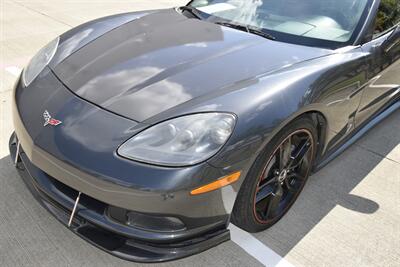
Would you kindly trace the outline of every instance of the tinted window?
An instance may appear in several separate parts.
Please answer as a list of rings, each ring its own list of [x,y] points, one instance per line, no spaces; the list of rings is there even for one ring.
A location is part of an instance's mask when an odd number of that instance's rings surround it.
[[[278,40],[283,41],[303,43],[317,46],[325,42],[330,43],[336,43],[336,45],[345,44],[350,41],[364,17],[371,3],[371,0],[272,0],[193,0],[190,5],[207,14],[212,18],[205,18],[211,21],[215,21],[219,19],[230,21],[263,29],[274,35]]]
[[[377,35],[386,31],[390,29],[394,26],[398,24],[400,20],[400,1],[398,0],[382,0],[379,8],[375,24],[375,29],[374,34]]]

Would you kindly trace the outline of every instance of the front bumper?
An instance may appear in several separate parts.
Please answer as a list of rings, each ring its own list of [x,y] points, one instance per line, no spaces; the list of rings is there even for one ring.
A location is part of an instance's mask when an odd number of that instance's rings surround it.
[[[128,260],[142,262],[159,262],[177,259],[199,253],[223,242],[229,240],[229,232],[224,225],[216,224],[214,229],[208,229],[204,232],[199,232],[197,236],[187,231],[177,233],[165,234],[154,232],[147,232],[127,226],[113,220],[107,215],[109,205],[84,194],[79,202],[75,216],[69,229],[92,244],[113,255]],[[20,145],[17,157],[17,139],[14,133],[9,141],[10,154],[12,159],[18,158],[16,168],[31,192],[38,201],[44,207],[62,223],[67,226],[70,218],[76,196],[79,195],[77,191],[63,184],[33,165]]]
[[[195,254],[229,239],[229,232],[226,228],[237,191],[231,187],[196,196],[190,196],[189,191],[236,170],[237,166],[233,166],[229,169],[218,169],[206,163],[188,168],[166,168],[142,164],[119,158],[115,153],[116,146],[142,126],[103,110],[75,96],[47,69],[26,89],[18,82],[14,91],[13,118],[15,133],[11,138],[9,143],[11,157],[16,158],[17,136],[20,147],[17,168],[32,192],[45,207],[63,223],[67,224],[78,192],[83,193],[71,230],[97,246],[112,254],[129,260],[145,262],[157,262],[175,259]],[[112,208],[153,216],[173,218],[180,220],[185,226],[181,230],[150,229],[131,226],[109,215]],[[57,127],[43,127],[42,108],[45,107],[64,123]],[[121,132],[126,136],[114,136]]]

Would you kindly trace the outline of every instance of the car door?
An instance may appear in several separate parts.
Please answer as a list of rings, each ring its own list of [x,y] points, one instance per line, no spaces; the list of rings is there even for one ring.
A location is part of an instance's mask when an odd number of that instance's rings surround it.
[[[382,0],[376,15],[373,31],[373,36],[371,41],[366,43],[362,46],[362,50],[367,53],[367,61],[368,65],[367,78],[369,82],[363,93],[356,118],[357,127],[370,117],[381,110],[388,103],[392,100],[399,97],[400,85],[400,27],[399,23],[400,15],[400,5],[398,1],[388,0]]]

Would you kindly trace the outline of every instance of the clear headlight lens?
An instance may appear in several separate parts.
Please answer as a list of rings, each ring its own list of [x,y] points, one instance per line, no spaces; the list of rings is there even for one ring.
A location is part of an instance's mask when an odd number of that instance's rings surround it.
[[[39,75],[42,70],[46,67],[53,57],[57,49],[59,41],[59,37],[56,38],[56,39],[52,41],[44,47],[33,57],[29,63],[25,68],[22,75],[22,80],[25,86],[27,86]]]
[[[235,115],[224,113],[203,113],[180,117],[163,122],[147,129],[125,142],[118,150],[119,155],[131,159],[144,162],[167,166],[179,166],[192,165],[206,160],[215,154],[226,142],[232,133],[235,123]]]

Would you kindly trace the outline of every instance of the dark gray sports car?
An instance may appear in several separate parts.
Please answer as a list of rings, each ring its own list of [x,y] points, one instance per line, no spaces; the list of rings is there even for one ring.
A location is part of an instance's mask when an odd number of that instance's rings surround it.
[[[15,85],[13,111],[15,131],[9,142],[12,158],[23,179],[42,205],[73,231],[91,243],[116,256],[134,261],[155,262],[180,258],[202,251],[229,239],[227,226],[231,222],[250,232],[262,231],[276,223],[290,208],[300,193],[310,173],[315,172],[346,148],[366,131],[400,106],[400,5],[398,0],[195,0],[180,8],[127,13],[98,19],[72,29],[51,42],[34,56]]]

